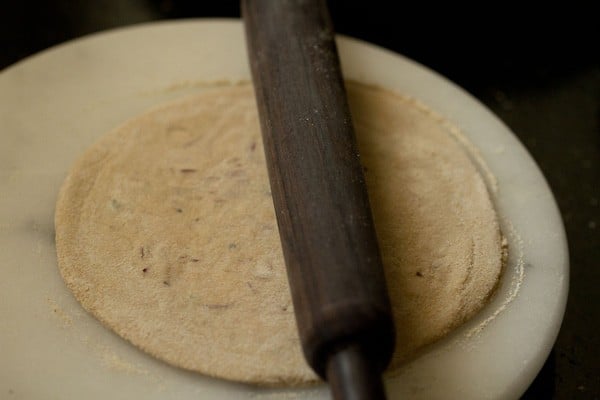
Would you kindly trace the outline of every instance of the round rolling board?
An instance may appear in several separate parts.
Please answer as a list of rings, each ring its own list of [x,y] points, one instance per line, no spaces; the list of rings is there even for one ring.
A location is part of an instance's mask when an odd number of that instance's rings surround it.
[[[111,332],[83,310],[65,286],[58,272],[54,244],[53,216],[57,192],[73,160],[103,134],[128,119],[152,107],[214,86],[250,80],[242,23],[234,20],[192,20],[141,25],[97,34],[54,47],[2,71],[0,81],[0,263],[2,267],[0,314],[0,398],[172,399],[327,399],[330,394],[324,385],[298,389],[284,388],[266,389],[214,379],[175,368],[149,356]],[[458,126],[475,146],[489,170],[483,169],[509,245],[509,258],[495,297],[477,316],[446,338],[429,347],[395,374],[385,377],[389,398],[436,399],[517,399],[536,376],[554,343],[564,313],[568,283],[568,259],[566,239],[555,201],[539,169],[515,136],[489,111],[468,94],[440,76],[399,55],[353,39],[342,37],[337,41],[346,78],[384,87],[419,100]]]

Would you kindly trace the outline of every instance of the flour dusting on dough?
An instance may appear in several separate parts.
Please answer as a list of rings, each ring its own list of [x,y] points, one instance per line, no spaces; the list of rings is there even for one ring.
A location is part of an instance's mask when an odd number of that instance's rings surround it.
[[[240,83],[232,86],[224,85],[150,111],[133,119],[104,136],[75,163],[60,192],[55,215],[57,253],[61,275],[80,303],[104,324],[146,352],[176,366],[225,379],[269,385],[299,385],[317,380],[302,358],[270,192],[252,85]],[[390,369],[396,369],[425,346],[441,338],[473,316],[489,300],[502,270],[502,237],[486,183],[458,134],[458,129],[419,103],[379,88],[349,82],[348,93],[394,314],[398,328],[396,349]],[[109,355],[106,361],[120,367],[122,362]]]
[[[514,273],[510,282],[508,293],[500,305],[484,320],[466,333],[466,337],[470,338],[480,333],[484,329],[504,311],[512,301],[516,298],[520,291],[520,289],[525,277],[524,258],[523,243],[522,239],[510,221],[504,220],[505,225],[508,227],[508,233],[511,237],[511,242],[516,244],[516,248],[512,249],[511,254],[516,255],[517,258],[514,262]],[[507,264],[508,241],[504,237],[502,243],[504,251],[503,264]]]

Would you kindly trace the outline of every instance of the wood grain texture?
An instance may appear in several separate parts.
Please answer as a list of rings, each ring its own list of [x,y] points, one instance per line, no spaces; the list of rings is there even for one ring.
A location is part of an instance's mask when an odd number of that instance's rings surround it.
[[[324,1],[273,0],[248,0],[242,2],[251,65],[273,198],[299,332],[307,361],[321,377],[325,377],[329,357],[352,344],[363,348],[371,368],[381,373],[389,361],[394,345],[394,330],[378,246],[335,44],[333,30]]]

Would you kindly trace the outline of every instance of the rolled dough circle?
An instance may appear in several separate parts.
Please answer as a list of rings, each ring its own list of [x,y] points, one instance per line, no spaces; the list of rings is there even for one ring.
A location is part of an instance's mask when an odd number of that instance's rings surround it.
[[[55,217],[58,264],[65,282],[85,309],[125,339],[147,352],[175,366],[226,379],[268,385],[307,383],[317,379],[302,358],[272,203],[253,92],[250,84],[210,89],[191,98],[172,103],[132,119],[100,139],[74,164],[59,194]],[[349,82],[348,92],[397,329],[397,346],[390,369],[396,368],[426,345],[437,340],[475,314],[492,295],[502,269],[503,245],[498,223],[485,183],[472,160],[454,135],[452,126],[418,103],[385,90]]]

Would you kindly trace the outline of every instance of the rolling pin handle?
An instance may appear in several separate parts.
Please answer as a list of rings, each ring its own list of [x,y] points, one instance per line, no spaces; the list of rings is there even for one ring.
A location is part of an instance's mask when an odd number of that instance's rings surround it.
[[[356,400],[366,400],[364,399],[376,400],[385,399],[385,392],[380,370],[376,366],[372,365],[371,359],[367,357],[363,349],[357,345],[350,345],[333,354],[328,360],[326,370],[327,379],[330,385],[331,391],[335,399]]]

